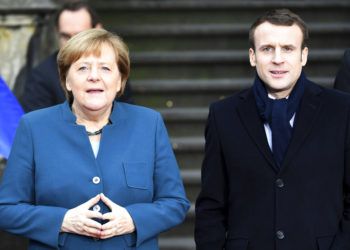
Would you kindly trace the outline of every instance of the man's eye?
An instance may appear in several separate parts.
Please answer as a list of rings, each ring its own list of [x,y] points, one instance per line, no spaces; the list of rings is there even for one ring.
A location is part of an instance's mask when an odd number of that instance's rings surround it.
[[[103,69],[102,70],[106,71],[110,71],[110,68],[105,66],[101,68]]]
[[[272,48],[270,47],[266,47],[262,48],[262,51],[267,52],[273,51],[272,50]]]
[[[61,39],[68,40],[72,37],[68,34],[62,33],[61,33],[60,34]]]
[[[285,47],[282,49],[286,52],[290,52],[293,51],[293,48],[291,47]]]

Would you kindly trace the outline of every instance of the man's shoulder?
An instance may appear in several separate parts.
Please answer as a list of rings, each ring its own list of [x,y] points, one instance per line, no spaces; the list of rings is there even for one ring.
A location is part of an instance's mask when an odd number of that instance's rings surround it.
[[[56,70],[57,72],[57,60],[56,60],[58,52],[57,51],[50,55],[38,64],[34,69],[34,71],[47,74],[47,71],[51,71]]]
[[[232,95],[218,101],[212,103],[210,106],[211,109],[217,109],[224,110],[229,108],[229,109],[237,107],[242,100],[244,100],[249,97],[252,93],[251,88],[249,88],[237,92],[233,94]]]

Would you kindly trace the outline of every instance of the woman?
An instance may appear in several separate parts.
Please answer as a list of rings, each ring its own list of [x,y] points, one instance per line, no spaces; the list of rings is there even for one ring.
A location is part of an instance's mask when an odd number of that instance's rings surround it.
[[[29,250],[60,249],[84,250],[95,249],[158,249],[157,238],[158,234],[182,222],[189,207],[177,165],[163,121],[158,113],[149,109],[113,101],[116,95],[122,95],[129,74],[130,64],[127,47],[120,38],[102,29],[92,29],[80,33],[72,38],[59,52],[58,61],[61,83],[68,100],[63,104],[33,112],[24,116],[20,123],[0,188],[0,228],[30,238]]]

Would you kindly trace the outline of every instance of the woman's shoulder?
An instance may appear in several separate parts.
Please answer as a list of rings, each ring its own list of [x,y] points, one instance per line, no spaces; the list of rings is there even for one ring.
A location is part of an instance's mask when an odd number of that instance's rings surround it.
[[[46,108],[40,109],[33,111],[30,112],[23,115],[23,119],[26,120],[33,122],[39,121],[40,122],[53,120],[58,118],[61,112],[62,106],[65,104],[60,104],[58,105],[53,106]]]

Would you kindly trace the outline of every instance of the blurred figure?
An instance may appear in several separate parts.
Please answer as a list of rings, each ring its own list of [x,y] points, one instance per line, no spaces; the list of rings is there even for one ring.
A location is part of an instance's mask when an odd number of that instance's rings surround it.
[[[60,85],[56,59],[57,57],[58,51],[56,51],[36,67],[30,71],[25,83],[24,92],[19,99],[25,112],[47,107],[55,105],[64,102],[65,98],[64,93]],[[85,2],[75,1],[64,4],[58,11],[56,15],[55,22],[56,30],[57,28],[59,46],[62,47],[74,35],[82,31],[93,28],[101,28],[102,26],[96,12]],[[131,89],[129,81],[123,96],[118,100],[126,102],[132,102],[131,97]]]
[[[0,188],[0,228],[26,237],[30,239],[29,248],[34,250],[67,249],[97,250],[102,249],[114,250],[125,249],[158,250],[158,234],[182,223],[189,207],[177,164],[164,123],[159,113],[147,108],[115,101],[115,97],[122,95],[130,70],[129,50],[119,37],[101,29],[89,29],[74,36],[60,51],[58,55],[59,72],[62,87],[68,100],[62,104],[32,112],[23,116],[18,129]]]
[[[7,159],[9,155],[11,147],[15,134],[15,132],[19,122],[19,120],[23,113],[23,111],[21,107],[3,79],[2,79],[0,75],[0,158],[3,157]]]
[[[347,49],[344,54],[342,61],[342,63],[335,79],[334,88],[336,89],[350,93],[350,49]]]

